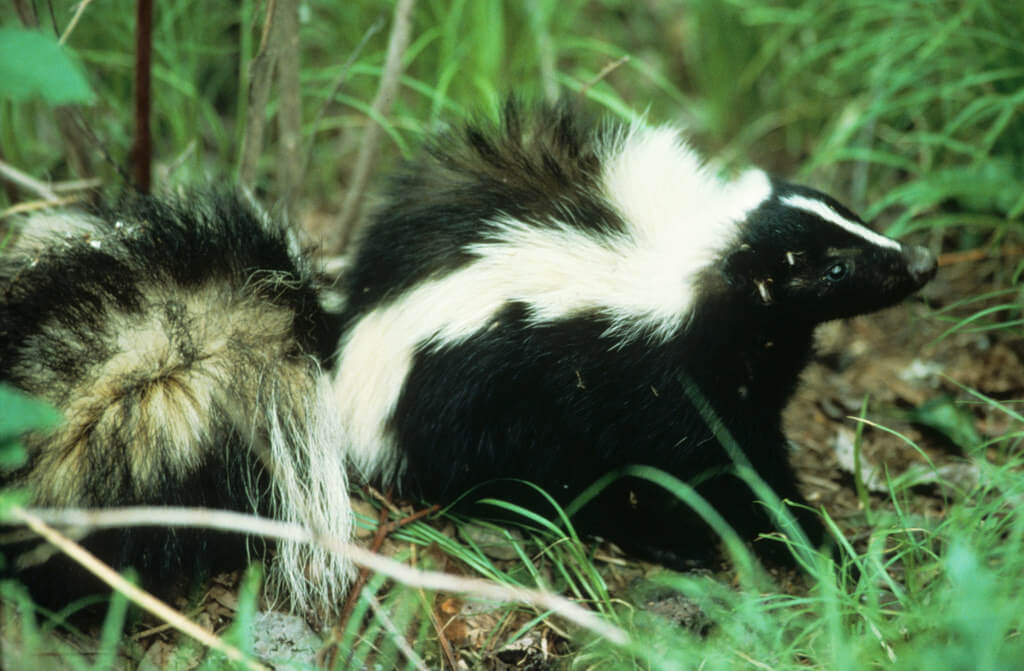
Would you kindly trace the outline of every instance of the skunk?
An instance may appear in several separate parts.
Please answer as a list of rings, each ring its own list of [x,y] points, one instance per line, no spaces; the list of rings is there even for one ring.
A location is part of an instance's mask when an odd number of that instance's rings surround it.
[[[59,428],[24,435],[28,462],[13,472],[0,472],[0,485],[26,489],[34,506],[104,507],[130,505],[201,506],[255,512],[309,525],[317,531],[347,540],[352,520],[342,451],[343,431],[333,405],[332,387],[320,364],[334,349],[338,335],[336,318],[326,311],[309,262],[291,230],[270,220],[236,195],[192,192],[176,199],[133,196],[88,210],[41,213],[21,221],[18,239],[0,253],[0,381],[52,403],[65,417]],[[206,531],[147,528],[95,533],[85,540],[88,547],[118,568],[135,567],[147,586],[158,587],[193,571],[243,559],[244,541]],[[282,542],[267,572],[268,586],[298,609],[330,609],[349,583],[350,564],[323,550]],[[23,544],[0,546],[44,600],[58,601],[74,583],[32,554]]]
[[[532,111],[512,102],[498,124],[476,123],[443,134],[393,178],[360,241],[344,283],[343,330],[333,374],[338,406],[348,434],[348,460],[360,478],[396,486],[399,493],[435,501],[474,500],[490,495],[550,513],[527,480],[564,505],[600,478],[634,464],[654,466],[694,485],[737,531],[749,538],[773,528],[769,514],[737,473],[725,445],[728,435],[762,479],[782,498],[805,504],[796,484],[779,418],[812,352],[812,333],[819,323],[890,307],[923,286],[937,271],[933,254],[872,232],[855,214],[825,194],[750,170],[728,181],[704,164],[674,127],[612,121],[590,123],[565,104]],[[620,477],[580,510],[576,526],[671,567],[709,556],[715,540],[692,512],[666,491],[638,477]],[[823,542],[823,528],[815,513],[797,506],[791,510],[813,543]],[[709,428],[716,416],[725,430]]]

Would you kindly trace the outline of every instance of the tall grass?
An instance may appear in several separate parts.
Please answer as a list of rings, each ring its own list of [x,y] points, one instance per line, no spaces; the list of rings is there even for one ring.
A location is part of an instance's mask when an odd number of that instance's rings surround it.
[[[402,94],[390,119],[367,120],[366,114],[384,59],[386,29],[372,36],[352,67],[335,101],[326,100],[349,53],[373,24],[390,20],[389,9],[377,3],[311,0],[303,5],[303,95],[314,168],[307,194],[329,199],[344,176],[354,140],[366,123],[385,123],[389,131],[385,154],[410,154],[423,132],[470,112],[495,108],[508,92],[539,99],[553,89],[563,96],[582,90],[608,64],[628,55],[631,59],[588,89],[588,95],[617,114],[648,110],[653,120],[679,120],[726,160],[749,160],[834,187],[869,217],[885,213],[892,234],[924,226],[955,224],[991,232],[1024,214],[1022,147],[1024,143],[1024,47],[1024,6],[1012,0],[939,1],[927,3],[887,3],[876,0],[765,2],[761,0],[694,0],[685,3],[631,7],[609,0],[599,2],[423,0],[415,12],[413,42],[407,52]],[[181,179],[198,179],[232,170],[238,153],[249,63],[258,43],[262,13],[257,2],[200,4],[179,0],[161,3],[156,15],[154,64],[156,149],[165,166],[184,157]],[[130,146],[130,100],[133,3],[114,0],[90,7],[68,44],[86,63],[100,103],[82,114],[111,158],[123,161]],[[0,136],[8,160],[41,176],[66,177],[55,133],[37,107],[1,103],[5,106]],[[55,15],[62,28],[76,3],[55,1]],[[311,122],[326,102],[328,115],[314,128]]]

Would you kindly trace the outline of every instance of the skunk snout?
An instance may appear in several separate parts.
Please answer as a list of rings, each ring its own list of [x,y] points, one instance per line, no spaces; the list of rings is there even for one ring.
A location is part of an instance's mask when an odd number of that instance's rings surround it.
[[[937,263],[936,258],[926,247],[913,245],[904,246],[903,254],[908,272],[918,286],[922,286],[932,279],[935,275],[937,270]]]

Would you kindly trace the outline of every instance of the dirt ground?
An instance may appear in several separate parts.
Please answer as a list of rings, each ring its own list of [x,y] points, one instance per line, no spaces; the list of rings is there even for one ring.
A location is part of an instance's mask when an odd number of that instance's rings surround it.
[[[1000,402],[1024,397],[1024,333],[1018,328],[971,331],[971,324],[941,338],[957,322],[989,305],[1012,303],[1017,297],[1003,296],[957,308],[954,302],[998,290],[999,265],[978,262],[947,265],[919,296],[895,308],[880,313],[825,325],[818,332],[818,356],[805,372],[802,384],[783,417],[787,435],[796,448],[792,456],[809,501],[825,508],[838,523],[862,514],[853,485],[852,443],[857,424],[850,416],[860,416],[864,398],[869,398],[865,418],[896,433],[865,425],[863,432],[862,474],[878,506],[886,506],[886,478],[910,477],[920,484],[912,489],[911,513],[942,516],[949,490],[936,484],[935,472],[955,487],[970,487],[977,475],[965,458],[963,447],[1005,435],[1010,425],[1010,417],[966,392],[966,386]],[[918,421],[922,413],[934,421],[944,415],[954,426],[936,429]]]

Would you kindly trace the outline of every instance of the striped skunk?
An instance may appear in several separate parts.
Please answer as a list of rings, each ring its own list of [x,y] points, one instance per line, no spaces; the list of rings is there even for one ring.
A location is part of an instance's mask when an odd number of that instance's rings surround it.
[[[732,462],[686,386],[693,386],[776,495],[803,504],[788,457],[780,416],[811,354],[815,325],[892,306],[925,284],[935,273],[936,261],[929,251],[874,234],[854,213],[822,193],[750,170],[731,180],[722,180],[700,161],[674,128],[612,122],[591,124],[564,105],[532,111],[508,104],[498,125],[472,123],[436,138],[426,154],[395,175],[362,238],[344,284],[347,301],[334,375],[352,465],[360,477],[396,485],[399,492],[437,502],[494,496],[550,512],[521,480],[535,483],[564,505],[603,475],[633,464],[652,465],[693,484],[739,533],[750,539],[774,526],[748,486],[731,472]],[[576,519],[577,528],[615,541],[626,550],[673,567],[708,557],[716,543],[692,512],[663,489],[634,477],[621,477],[582,509]],[[791,510],[813,543],[823,542],[823,529],[816,514],[797,506]]]
[[[64,414],[64,423],[53,431],[26,434],[27,465],[0,475],[0,485],[27,488],[35,506],[185,505],[250,511],[309,525],[320,532],[348,539],[352,519],[342,454],[343,430],[332,405],[333,393],[319,362],[332,352],[338,336],[336,319],[325,311],[308,260],[290,230],[268,219],[235,195],[195,193],[175,199],[134,196],[89,211],[36,214],[22,221],[16,242],[0,253],[0,380],[50,402]],[[227,534],[148,528],[91,534],[85,544],[117,568],[136,567],[149,587],[158,587],[194,570],[243,559],[244,543]],[[268,585],[298,609],[330,609],[349,583],[349,563],[325,551],[282,542],[267,572]],[[31,566],[33,554],[25,553],[15,563],[43,601],[60,601],[75,590],[77,578],[54,572],[50,564]],[[26,545],[0,546],[9,559]]]

